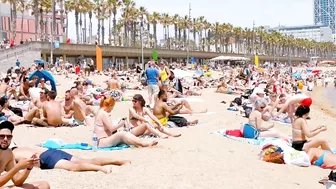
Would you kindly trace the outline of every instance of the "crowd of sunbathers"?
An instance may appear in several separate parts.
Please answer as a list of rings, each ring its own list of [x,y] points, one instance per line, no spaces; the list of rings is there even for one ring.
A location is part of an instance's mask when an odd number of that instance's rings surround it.
[[[188,102],[187,97],[191,95],[201,95],[199,84],[193,84],[189,87],[183,87],[183,84],[187,85],[182,78],[175,78],[172,71],[162,62],[158,64],[153,61],[143,73],[137,73],[138,83],[131,87],[133,78],[121,78],[113,69],[109,71],[111,77],[105,82],[106,87],[94,83],[85,77],[88,73],[83,70],[76,77],[72,87],[66,91],[63,98],[53,89],[48,78],[30,75],[36,70],[43,70],[42,66],[34,65],[28,70],[18,67],[12,68],[7,71],[7,75],[3,77],[0,87],[0,136],[2,163],[0,172],[8,171],[2,177],[0,186],[4,185],[11,179],[15,186],[25,188],[50,188],[47,182],[24,183],[30,172],[35,166],[44,169],[64,169],[70,171],[99,171],[110,174],[111,169],[103,165],[123,165],[130,162],[126,160],[117,160],[106,158],[83,159],[72,155],[64,151],[15,145],[13,141],[13,131],[16,125],[26,124],[41,127],[55,127],[68,126],[72,127],[81,125],[92,126],[98,139],[98,148],[113,147],[123,143],[137,147],[146,147],[158,145],[158,138],[178,137],[182,135],[171,129],[171,127],[183,127],[196,125],[199,120],[188,120],[180,115],[197,113]],[[122,118],[118,123],[111,120],[112,111],[116,103],[122,101],[131,101],[132,105],[129,110],[128,118]],[[142,95],[128,93],[132,89],[141,89],[147,86],[149,96],[148,105]],[[141,136],[150,136],[149,139],[140,139]],[[198,76],[194,81],[203,81]],[[145,84],[140,82],[145,76]],[[69,74],[64,74],[66,78],[70,78]],[[198,112],[205,113],[206,109]]]
[[[286,69],[272,69],[259,69],[254,66],[228,70],[220,83],[216,92],[228,94],[241,94],[232,101],[229,110],[233,110],[237,112],[248,119],[246,124],[243,124],[240,129],[241,135],[246,138],[255,139],[262,137],[279,138],[284,140],[293,148],[298,151],[303,151],[307,153],[311,161],[312,165],[320,166],[325,168],[336,169],[336,157],[326,139],[316,137],[320,133],[327,130],[327,126],[322,125],[315,128],[308,127],[307,119],[310,119],[309,115],[312,102],[312,98],[304,93],[304,86],[307,86],[307,93],[313,90],[314,86],[313,82],[318,78],[324,78],[323,73],[319,72],[315,74],[309,74],[305,79],[292,77],[293,73]],[[270,121],[278,121],[292,125],[292,134],[291,138],[284,134],[274,128],[274,123],[267,125]],[[243,86],[239,88],[235,87],[234,88],[229,85],[233,80]]]

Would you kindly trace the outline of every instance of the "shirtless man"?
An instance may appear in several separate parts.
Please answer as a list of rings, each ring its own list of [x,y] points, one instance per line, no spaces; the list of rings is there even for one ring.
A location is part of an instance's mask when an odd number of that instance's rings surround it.
[[[168,120],[168,116],[178,114],[179,112],[183,107],[184,101],[182,101],[171,108],[168,106],[167,101],[168,95],[167,97],[167,92],[163,90],[160,90],[159,94],[158,92],[158,99],[155,103],[153,110],[153,114],[157,117],[163,126],[166,126],[166,124]],[[188,122],[188,125],[194,125],[198,123],[198,120],[196,120],[192,122]]]
[[[79,172],[84,171],[100,171],[106,174],[111,173],[112,171],[111,167],[103,167],[106,165],[116,165],[121,166],[131,162],[130,161],[124,160],[116,160],[108,158],[102,158],[84,159],[76,157],[68,153],[61,150],[55,150],[42,148],[38,147],[34,148],[26,147],[18,147],[15,145],[11,147],[16,161],[20,161],[20,160],[28,158],[35,154],[39,159],[40,161],[35,165],[43,170],[48,169],[63,169],[69,171]]]
[[[303,94],[297,94],[295,95],[290,97],[286,99],[286,102],[278,112],[275,116],[275,118],[279,117],[279,115],[287,109],[288,111],[288,115],[291,120],[292,124],[294,120],[294,113],[297,106],[298,105],[310,107],[310,106],[312,103],[312,98],[309,97]],[[274,105],[278,105],[280,101],[279,99],[279,101]],[[276,107],[274,106],[273,106],[272,110]]]
[[[23,80],[23,84],[22,82],[20,86],[19,96],[18,98],[23,101],[30,100],[29,90],[29,86],[30,82],[28,78],[29,77],[25,77]]]
[[[75,121],[76,124],[81,125],[85,125],[86,122],[87,124],[86,116],[92,113],[94,114],[94,111],[91,110],[90,106],[87,106],[81,99],[76,88],[72,88],[70,91],[70,95],[73,101],[73,117]]]
[[[117,79],[117,74],[116,72],[112,72],[111,80],[110,78],[107,82],[107,89],[112,97],[116,100],[120,100],[121,96],[122,98],[121,85],[120,86],[119,81]]]
[[[48,92],[48,101],[44,102],[42,107],[44,120],[49,124],[47,125],[58,127],[63,125],[64,124],[68,124],[68,122],[64,120],[63,122],[62,117],[62,106],[60,102],[55,101],[56,96],[57,96],[56,92],[51,90],[51,91]]]
[[[69,119],[73,117],[73,100],[70,95],[70,90],[67,90],[65,93],[65,98],[63,104],[62,102],[63,112],[63,117],[67,119]]]
[[[9,121],[5,121],[0,123],[0,156],[1,160],[0,167],[0,173],[7,172],[0,175],[0,187],[5,188],[18,188],[33,189],[31,188],[38,189],[49,189],[50,187],[48,183],[44,181],[28,183],[24,183],[33,168],[38,162],[39,160],[35,154],[32,154],[30,157],[20,160],[17,164],[14,160],[14,156],[12,150],[8,149],[11,142],[12,137],[13,137],[12,133],[14,129],[14,125]],[[14,186],[7,186],[3,187],[9,180],[13,180]],[[18,172],[22,170],[22,172]]]
[[[9,84],[10,82],[10,78],[6,77],[4,80],[4,82],[0,84],[0,97],[4,97],[8,99],[11,99],[11,95],[13,95],[16,100],[18,100],[18,97],[17,96],[15,87],[11,87]],[[7,94],[7,93],[9,93],[8,97]]]

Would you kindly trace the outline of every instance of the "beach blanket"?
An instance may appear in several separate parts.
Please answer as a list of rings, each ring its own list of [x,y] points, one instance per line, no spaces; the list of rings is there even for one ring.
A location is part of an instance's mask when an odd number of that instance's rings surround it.
[[[288,119],[284,119],[276,120],[272,119],[271,122],[282,124],[287,126],[291,126],[291,121]]]
[[[231,136],[226,134],[227,129],[224,129],[219,131],[213,132],[211,133],[214,134],[220,135],[225,137],[239,142],[244,142],[253,145],[259,146],[263,146],[277,140],[281,140],[282,139],[272,138],[266,138],[260,137],[257,139],[250,139],[246,138],[238,137]]]
[[[41,147],[51,149],[67,149],[86,150],[92,150],[92,146],[90,144],[86,143],[66,143],[63,141],[59,139],[49,139],[41,145]],[[102,148],[98,148],[98,150],[105,151],[121,150],[123,149],[130,148],[130,146],[125,144],[124,144],[114,147]]]

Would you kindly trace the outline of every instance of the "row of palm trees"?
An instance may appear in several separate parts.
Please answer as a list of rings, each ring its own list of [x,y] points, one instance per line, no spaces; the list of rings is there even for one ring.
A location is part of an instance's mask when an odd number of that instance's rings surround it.
[[[169,15],[168,13],[148,12],[145,7],[137,7],[134,1],[128,0],[56,0],[56,8],[67,39],[70,25],[68,25],[69,13],[73,12],[75,16],[76,40],[77,43],[90,43],[93,35],[92,26],[92,19],[97,19],[98,23],[96,42],[99,44],[107,44],[115,46],[134,47],[140,47],[142,42],[146,48],[158,48],[201,51],[206,51],[230,53],[271,55],[278,56],[307,57],[311,56],[332,57],[336,49],[334,44],[330,42],[317,42],[304,39],[295,39],[291,36],[282,35],[277,30],[270,33],[263,27],[253,28],[247,28],[235,27],[228,23],[209,23],[204,16],[196,18],[189,18],[189,16]],[[47,20],[48,18],[44,15],[52,13],[52,0],[3,0],[11,5],[11,17],[13,24],[11,30],[15,39],[16,35],[16,27],[17,11],[23,12],[28,9],[32,9],[35,19],[35,31],[37,31],[35,38],[45,38],[48,34],[46,31]],[[158,41],[157,32],[157,27],[162,27],[164,32],[163,40]],[[106,24],[108,36],[106,41]]]

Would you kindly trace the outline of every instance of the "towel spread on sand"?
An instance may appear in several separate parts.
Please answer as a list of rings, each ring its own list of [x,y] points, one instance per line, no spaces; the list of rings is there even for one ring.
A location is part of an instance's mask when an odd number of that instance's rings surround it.
[[[282,124],[287,126],[291,126],[291,122],[290,119],[284,119],[276,120],[272,119],[271,122]]]
[[[217,134],[233,140],[241,142],[246,142],[246,143],[258,146],[262,146],[266,144],[268,144],[272,142],[277,140],[281,140],[282,139],[272,138],[266,138],[260,137],[257,139],[250,139],[246,138],[238,137],[231,136],[226,134],[226,130],[228,129],[225,129],[211,133],[213,134]]]
[[[65,143],[64,141],[57,139],[49,139],[40,146],[45,148],[52,149],[67,149],[86,150],[92,150],[92,146],[90,144],[86,143]],[[124,144],[114,147],[104,148],[100,148],[97,150],[106,151],[121,150],[123,149],[130,148],[130,146],[125,144]]]

